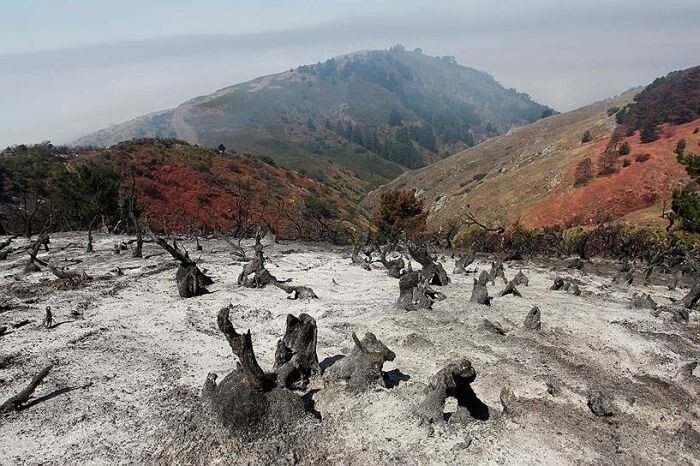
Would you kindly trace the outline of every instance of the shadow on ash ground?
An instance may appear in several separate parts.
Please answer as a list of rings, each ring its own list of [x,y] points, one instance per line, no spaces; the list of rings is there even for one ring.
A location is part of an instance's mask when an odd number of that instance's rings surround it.
[[[111,253],[118,236],[97,235],[94,254],[83,253],[84,233],[52,236],[52,251],[39,255],[58,265],[67,259],[82,259],[75,267],[97,276],[120,267],[126,275],[109,280],[95,280],[84,286],[66,286],[44,271],[16,280],[27,256],[19,250],[0,264],[0,324],[10,329],[0,340],[0,399],[15,393],[47,362],[55,367],[35,394],[36,400],[22,411],[0,418],[0,464],[148,463],[153,464],[266,463],[429,464],[452,463],[527,464],[603,464],[700,463],[699,374],[682,370],[700,355],[700,324],[695,313],[686,325],[628,306],[632,292],[649,292],[657,302],[667,303],[685,293],[658,286],[612,284],[610,275],[556,269],[542,263],[511,263],[505,267],[509,279],[522,267],[531,285],[519,287],[523,297],[496,297],[490,307],[469,303],[472,275],[452,276],[453,282],[440,290],[448,296],[430,311],[406,312],[394,309],[399,284],[380,267],[369,272],[350,265],[349,252],[325,246],[293,243],[267,246],[268,269],[279,278],[314,287],[319,301],[291,301],[277,288],[254,290],[235,286],[242,265],[231,257],[224,242],[205,241],[200,264],[215,279],[211,294],[186,300],[178,297],[174,281],[175,263],[163,255],[144,260]],[[215,323],[217,311],[231,302],[238,307],[231,317],[237,329],[251,329],[258,359],[263,367],[272,368],[275,344],[284,332],[287,313],[308,313],[318,321],[318,359],[329,361],[353,348],[350,334],[371,331],[396,353],[396,360],[385,365],[391,388],[377,388],[356,396],[336,387],[324,389],[319,379],[310,388],[322,421],[299,426],[286,438],[264,438],[249,446],[223,432],[200,407],[197,396],[208,372],[226,375],[236,362]],[[489,419],[421,426],[414,412],[428,379],[450,360],[461,357],[470,359],[478,374],[472,388],[489,409]],[[610,398],[614,416],[597,418],[587,407],[588,394],[600,391]],[[582,297],[547,289],[557,275],[581,281]],[[543,312],[540,333],[521,331],[522,320],[534,304]],[[498,394],[509,386],[517,398],[510,413],[503,414]],[[46,306],[51,306],[57,326],[47,331],[40,326]],[[499,322],[507,334],[492,333],[481,324],[485,318]],[[494,296],[504,286],[498,283],[488,288]],[[161,252],[148,243],[144,255]],[[30,323],[15,329],[10,325],[29,319]],[[445,416],[448,420],[453,404],[447,403]],[[486,261],[471,269],[487,268]]]

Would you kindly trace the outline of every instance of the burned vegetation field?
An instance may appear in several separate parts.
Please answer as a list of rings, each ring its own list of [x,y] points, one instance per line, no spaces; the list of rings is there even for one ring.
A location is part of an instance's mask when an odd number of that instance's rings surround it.
[[[87,248],[85,233],[58,233],[32,240],[2,237],[0,291],[0,464],[605,464],[698,464],[700,460],[700,323],[694,310],[700,291],[682,278],[677,282],[637,264],[565,258],[500,261],[496,256],[442,253],[411,244],[390,251],[359,246],[351,249],[317,243],[279,242],[270,237],[233,242],[222,239],[166,239],[151,235],[139,243],[125,236],[97,233]]]

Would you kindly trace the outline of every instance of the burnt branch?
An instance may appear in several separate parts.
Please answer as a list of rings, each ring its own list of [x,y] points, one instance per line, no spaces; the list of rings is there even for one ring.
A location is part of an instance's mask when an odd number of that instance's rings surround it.
[[[52,364],[44,368],[35,375],[27,386],[21,391],[4,402],[0,407],[0,413],[4,413],[12,411],[19,411],[32,395],[38,386],[48,374],[52,368]]]

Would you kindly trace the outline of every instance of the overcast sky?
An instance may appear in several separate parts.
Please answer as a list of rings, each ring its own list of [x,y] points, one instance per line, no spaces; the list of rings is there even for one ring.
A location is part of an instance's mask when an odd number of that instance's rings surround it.
[[[700,64],[700,0],[490,0],[486,1],[406,0],[305,0],[289,1],[249,0],[0,0],[0,145],[47,140],[62,144],[95,130],[147,113],[175,106],[184,101],[248,79],[361,49],[384,49],[398,42],[409,48],[421,47],[427,55],[454,55],[461,64],[490,72],[504,85],[528,93],[536,100],[563,112],[605,98],[675,70]]]

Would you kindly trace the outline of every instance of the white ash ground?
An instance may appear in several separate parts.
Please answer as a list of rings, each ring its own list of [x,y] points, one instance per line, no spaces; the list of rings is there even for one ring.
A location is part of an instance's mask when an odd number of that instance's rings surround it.
[[[700,357],[700,322],[693,312],[689,324],[673,322],[668,313],[654,318],[649,310],[629,308],[632,292],[648,292],[660,304],[682,296],[686,289],[668,291],[667,287],[611,284],[611,277],[560,269],[536,263],[506,263],[508,279],[522,268],[531,284],[518,287],[524,297],[496,297],[490,307],[469,303],[473,275],[450,275],[453,283],[440,289],[448,296],[430,311],[406,312],[394,308],[399,285],[379,264],[370,272],[350,264],[349,251],[324,245],[291,243],[266,245],[267,267],[279,279],[292,278],[294,284],[312,286],[320,300],[292,301],[279,288],[247,289],[235,285],[241,267],[222,241],[202,241],[201,266],[216,280],[208,295],[189,299],[178,298],[174,277],[176,265],[166,254],[142,260],[112,253],[114,243],[127,238],[97,234],[94,254],[84,254],[85,233],[52,235],[51,251],[38,256],[59,265],[65,259],[82,259],[74,267],[96,277],[120,267],[126,275],[107,280],[94,280],[86,287],[67,286],[45,271],[16,280],[28,256],[19,250],[0,264],[0,326],[7,324],[11,331],[0,339],[0,396],[3,400],[22,388],[33,375],[49,362],[55,367],[33,395],[40,401],[0,419],[0,464],[162,463],[162,444],[173,441],[178,421],[188,409],[173,393],[198,393],[209,371],[223,376],[234,367],[235,359],[214,321],[220,308],[231,303],[239,307],[230,316],[237,329],[251,329],[257,358],[264,369],[272,368],[275,345],[284,332],[286,315],[305,312],[317,319],[319,360],[347,353],[352,346],[351,333],[372,332],[398,355],[384,367],[395,386],[356,395],[314,384],[316,409],[322,414],[320,441],[326,451],[316,460],[334,463],[465,464],[640,464],[661,463],[700,464],[697,432],[700,428],[699,373],[684,377],[681,368]],[[452,359],[466,356],[477,370],[474,392],[491,408],[491,419],[460,424],[420,425],[414,411],[429,378]],[[599,390],[612,397],[615,415],[609,418],[595,417],[587,406],[587,393]],[[581,280],[582,297],[548,289],[556,276]],[[534,304],[542,310],[542,332],[521,331],[522,320]],[[513,414],[501,415],[500,391],[509,386],[518,398]],[[223,464],[257,462],[255,454],[242,449],[238,455],[219,459]],[[503,337],[482,328],[483,318],[499,322],[508,333]],[[40,327],[47,306],[51,306],[57,326],[49,330]],[[162,252],[151,243],[144,245],[144,256]],[[295,462],[295,458],[281,452],[279,462]],[[14,330],[10,325],[27,319],[33,322]],[[494,295],[504,287],[499,282],[489,292]],[[27,240],[17,240],[12,247],[25,246]],[[446,260],[446,270],[452,271],[453,259]],[[184,243],[194,257],[194,244]],[[481,261],[470,269],[489,267]]]

